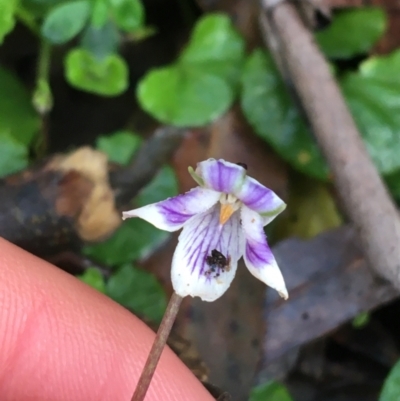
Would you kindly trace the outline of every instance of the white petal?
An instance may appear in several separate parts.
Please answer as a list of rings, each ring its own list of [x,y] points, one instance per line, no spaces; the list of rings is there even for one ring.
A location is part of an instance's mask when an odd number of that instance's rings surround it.
[[[176,293],[183,297],[189,295],[193,297],[198,296],[204,301],[213,301],[222,296],[229,287],[235,275],[238,261],[242,255],[244,247],[243,233],[241,228],[239,211],[234,213],[222,227],[219,223],[220,203],[218,203],[206,212],[195,216],[186,223],[180,236],[178,245],[175,251],[172,263],[171,275],[173,287]],[[216,250],[226,257],[229,262],[229,267],[224,269],[216,268],[210,265],[206,260],[213,250]]]
[[[209,189],[197,187],[190,191],[165,200],[136,209],[131,210],[123,213],[123,219],[134,217],[138,217],[147,221],[159,229],[172,232],[181,229],[186,222],[192,217],[197,214],[204,212],[212,207],[220,199],[220,193]]]
[[[267,242],[263,227],[263,220],[261,216],[247,207],[242,205],[241,211],[242,227],[244,231],[245,241],[245,245],[244,258],[246,265],[251,273],[257,278],[269,286],[277,290],[282,297],[287,299],[288,295],[282,274],[270,249]]]

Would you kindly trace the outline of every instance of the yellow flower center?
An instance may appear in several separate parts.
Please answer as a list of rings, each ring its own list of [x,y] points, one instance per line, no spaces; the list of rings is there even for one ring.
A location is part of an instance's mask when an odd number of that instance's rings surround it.
[[[228,194],[222,194],[220,200],[221,205],[219,221],[221,225],[224,225],[229,219],[233,214],[234,212],[238,210],[240,206],[240,202],[234,195]]]

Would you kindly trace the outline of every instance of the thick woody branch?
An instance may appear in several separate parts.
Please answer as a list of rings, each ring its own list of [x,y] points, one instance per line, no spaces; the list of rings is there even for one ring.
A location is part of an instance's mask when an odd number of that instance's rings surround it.
[[[391,281],[396,287],[400,289],[400,217],[381,179],[368,154],[352,117],[348,109],[338,86],[332,75],[327,62],[314,41],[312,33],[307,30],[293,5],[286,2],[263,0],[263,7],[262,24],[269,24],[277,38],[283,61],[309,120],[312,129],[332,171],[335,183],[344,205],[360,237],[364,252],[371,267],[383,277]]]

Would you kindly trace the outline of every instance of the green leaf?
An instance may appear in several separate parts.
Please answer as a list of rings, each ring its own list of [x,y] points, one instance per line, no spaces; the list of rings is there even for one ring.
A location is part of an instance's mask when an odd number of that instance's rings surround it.
[[[109,0],[112,11],[112,14],[118,27],[125,31],[130,32],[142,28],[144,20],[144,8],[140,0]]]
[[[386,185],[387,185],[390,192],[394,198],[397,202],[400,202],[400,171],[396,171],[391,174],[385,176]]]
[[[169,233],[160,230],[143,220],[139,219],[128,219],[120,226],[111,238],[101,243],[85,247],[84,252],[88,256],[109,266],[116,266],[136,260],[142,259],[151,254],[154,250],[168,239]]]
[[[164,166],[154,178],[149,185],[146,186],[138,195],[135,200],[135,204],[139,207],[144,206],[148,204],[154,203],[177,195],[178,191],[178,185],[177,181],[176,176],[173,169],[168,166]]]
[[[79,278],[79,279],[97,290],[103,293],[107,292],[106,291],[106,285],[104,281],[103,277],[99,271],[95,268],[88,268],[83,275],[77,277]]]
[[[352,326],[359,329],[365,327],[369,322],[371,317],[369,312],[360,312],[352,321]]]
[[[381,393],[378,401],[398,401],[400,396],[400,360],[394,366],[386,379]]]
[[[0,131],[0,173],[0,177],[3,177],[21,170],[27,166],[28,162],[28,150],[26,146],[20,142],[19,142],[6,132],[4,131]]]
[[[228,16],[221,14],[213,14],[203,17],[196,26],[193,33],[189,44],[183,52],[180,58],[180,63],[193,64],[195,68],[200,68],[208,73],[227,79],[233,83],[238,80],[241,65],[244,60],[245,48],[245,43],[243,39],[234,28]]]
[[[102,61],[106,57],[112,54],[117,52],[120,38],[119,34],[115,26],[112,22],[106,22],[102,27],[98,28],[90,24],[85,31],[82,37],[81,44],[82,48],[88,51],[99,60]]]
[[[215,119],[226,111],[229,107],[233,100],[234,96],[233,92],[225,80],[213,75],[207,74],[203,71],[192,68],[186,68],[182,66],[173,66],[165,68],[152,70],[139,84],[138,89],[138,97],[142,107],[151,114],[164,123],[171,124],[178,126],[199,126],[204,125]]]
[[[258,386],[252,389],[250,396],[249,401],[293,401],[293,399],[288,391],[285,386],[277,382],[271,382]]]
[[[349,58],[364,53],[368,52],[371,48],[384,33],[387,27],[387,20],[386,15],[383,9],[375,7],[364,7],[348,10],[344,10],[335,16],[331,25],[326,29],[317,33],[316,38],[322,49],[328,57],[340,59],[341,58]]]
[[[342,79],[342,89],[350,109],[361,132],[366,146],[380,173],[385,174],[390,174],[400,169],[400,82],[398,78],[398,71],[400,71],[400,52],[399,50],[388,56],[372,58],[361,64],[358,72],[349,74]]]
[[[16,140],[24,145],[29,145],[32,141],[40,128],[40,120],[33,107],[29,94],[21,83],[17,79],[14,75],[4,69],[0,68],[0,132],[5,132],[12,136]]]
[[[99,29],[103,27],[106,23],[108,19],[109,10],[107,9],[109,8],[107,0],[93,0],[92,6],[91,17],[91,23],[92,25],[95,29]]]
[[[242,90],[241,104],[245,115],[254,128],[257,134],[272,145],[281,156],[300,171],[319,179],[327,179],[328,173],[328,168],[319,150],[316,142],[307,128],[305,123],[294,105],[276,68],[271,57],[260,50],[256,50],[252,54],[245,65],[242,80]]]
[[[111,238],[101,243],[85,247],[84,253],[92,258],[110,266],[116,266],[139,259],[143,259],[153,252],[158,247],[168,239],[169,233],[158,229],[145,221],[140,219],[127,219],[119,228]],[[164,166],[150,184],[141,191],[136,200],[134,207],[139,207],[150,203],[159,201],[176,195],[178,190],[176,177],[172,169]]]
[[[233,102],[244,55],[244,41],[234,29],[228,17],[218,14],[204,16],[196,26],[189,44],[182,54],[177,63],[171,66],[150,71],[139,83],[137,92],[141,106],[152,115],[162,122],[179,126],[202,126],[214,120],[226,111]]]
[[[110,278],[107,284],[107,294],[116,301],[125,306],[131,309],[135,312],[146,317],[151,320],[157,322],[161,320],[167,306],[166,297],[160,284],[152,274],[125,264]]]
[[[105,96],[115,96],[124,92],[128,86],[128,68],[124,59],[116,54],[109,55],[101,60],[97,59],[90,53],[84,49],[77,48],[70,51],[67,56],[65,61],[66,77],[69,83],[76,88],[89,92]]]
[[[57,44],[63,44],[76,36],[84,27],[89,17],[90,5],[87,0],[81,0],[65,3],[57,6],[51,9],[51,10],[46,17],[42,26],[42,35],[52,43]]]
[[[96,144],[97,149],[101,150],[108,155],[110,161],[124,165],[128,164],[131,159],[133,155],[138,149],[142,142],[142,138],[128,131],[120,131],[108,136],[102,136],[97,139]],[[148,185],[151,186],[152,184]]]
[[[5,36],[14,28],[15,22],[15,17],[14,15],[18,5],[18,0],[0,0],[0,44],[2,44]]]

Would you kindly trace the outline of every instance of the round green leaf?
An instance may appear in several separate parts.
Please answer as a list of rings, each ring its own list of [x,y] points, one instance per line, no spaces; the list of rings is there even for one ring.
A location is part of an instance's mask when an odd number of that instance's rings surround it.
[[[97,139],[96,147],[108,155],[110,161],[124,165],[128,164],[131,159],[133,155],[138,149],[142,142],[142,138],[128,131],[120,131],[108,136],[102,136]]]
[[[138,29],[143,26],[144,18],[144,8],[142,4],[141,0],[109,0],[112,11],[112,14],[118,27],[127,32],[133,31]]]
[[[235,29],[228,16],[221,14],[212,14],[204,17],[198,22],[191,37],[190,42],[181,55],[180,62],[185,63],[194,64],[203,70],[226,79],[232,80],[239,72],[244,58],[245,50],[245,41]]]
[[[386,379],[381,393],[378,401],[398,401],[400,396],[400,360],[394,366]]]
[[[74,1],[59,5],[51,9],[51,10],[46,17],[42,26],[42,35],[51,42],[55,44],[61,44],[66,42],[73,38],[82,30],[88,19],[90,10],[90,3],[86,0],[82,0],[78,1]]]
[[[379,171],[383,174],[388,174],[400,169],[400,81],[398,77],[398,71],[400,71],[400,50],[389,56],[373,58],[362,64],[358,72],[346,75],[342,81],[342,89],[352,113],[362,135],[367,148]]]
[[[85,91],[105,96],[115,96],[120,94],[126,90],[128,86],[128,68],[124,59],[116,54],[109,55],[101,60],[96,58],[86,50],[77,48],[70,51],[67,56],[65,62],[66,76],[67,80],[72,86]]]
[[[162,122],[179,126],[200,126],[209,123],[226,111],[232,102],[234,97],[233,92],[227,83],[222,79],[218,77],[193,68],[186,68],[180,65],[165,68],[152,70],[140,83],[138,87],[138,98],[143,108]]]
[[[28,162],[28,151],[27,147],[23,144],[14,139],[11,135],[2,131],[0,134],[0,177],[3,177],[21,170],[27,166]]]
[[[300,171],[320,179],[327,179],[328,169],[315,141],[293,103],[274,65],[272,58],[261,51],[257,49],[249,58],[245,66],[242,79],[242,91],[241,104],[245,115],[254,128],[257,134],[271,144],[280,155]]]
[[[349,58],[356,55],[368,52],[371,48],[384,33],[387,27],[387,20],[386,15],[383,9],[375,7],[365,7],[348,10],[343,10],[335,16],[331,25],[326,29],[317,33],[316,38],[322,49],[328,57],[335,58]]]
[[[0,44],[2,44],[4,37],[14,28],[15,22],[15,17],[14,15],[18,5],[18,0],[0,0]]]
[[[0,132],[5,132],[24,145],[29,145],[38,131],[40,126],[40,120],[33,107],[29,94],[21,83],[17,79],[14,75],[0,67]]]
[[[167,303],[165,294],[160,284],[153,275],[145,271],[135,268],[128,264],[125,264],[110,278],[107,284],[107,294],[116,301],[125,306],[155,322],[161,321],[163,315],[165,311]]]

